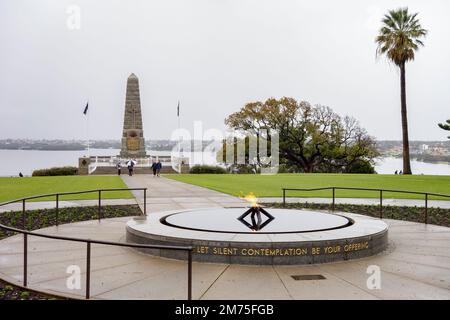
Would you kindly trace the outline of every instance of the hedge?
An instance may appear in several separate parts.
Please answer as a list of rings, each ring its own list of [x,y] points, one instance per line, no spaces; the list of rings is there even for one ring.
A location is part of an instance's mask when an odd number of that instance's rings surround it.
[[[78,173],[78,168],[70,166],[67,166],[63,167],[54,167],[46,169],[41,169],[35,170],[33,171],[32,176],[62,176],[77,175]]]

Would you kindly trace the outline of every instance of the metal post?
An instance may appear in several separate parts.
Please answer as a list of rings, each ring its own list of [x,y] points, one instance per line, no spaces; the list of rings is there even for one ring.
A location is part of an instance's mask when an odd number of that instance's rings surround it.
[[[27,267],[28,245],[27,236],[28,236],[25,232],[24,235],[24,246],[23,267],[23,286],[26,287],[27,285]]]
[[[384,218],[383,217],[383,190],[380,190],[380,219]]]
[[[146,199],[146,193],[147,189],[145,187],[144,192],[144,216],[148,215],[147,214],[146,205],[147,204]]]
[[[285,189],[283,187],[282,191],[283,189],[283,208],[286,204],[285,193]]]
[[[56,194],[56,209],[55,214],[56,226],[60,225],[59,224],[59,194]]]
[[[100,223],[101,220],[101,190],[98,190],[98,219]]]
[[[429,194],[425,193],[425,224],[429,223],[428,222],[428,195]]]
[[[192,300],[192,250],[189,250],[188,253],[188,300]]]
[[[335,187],[333,187],[332,190],[332,211],[335,211]]]
[[[23,228],[25,231],[26,227],[26,201],[24,198],[22,201],[22,222]]]
[[[86,272],[86,299],[89,299],[90,297],[90,273],[91,255],[91,242],[88,241],[87,244],[87,253]]]

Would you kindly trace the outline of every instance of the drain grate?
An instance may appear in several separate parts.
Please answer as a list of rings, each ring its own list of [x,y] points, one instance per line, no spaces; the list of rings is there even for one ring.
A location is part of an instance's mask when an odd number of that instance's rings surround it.
[[[318,274],[316,275],[312,274],[310,275],[294,275],[290,276],[295,280],[297,281],[308,280],[320,280],[327,279],[322,275]]]

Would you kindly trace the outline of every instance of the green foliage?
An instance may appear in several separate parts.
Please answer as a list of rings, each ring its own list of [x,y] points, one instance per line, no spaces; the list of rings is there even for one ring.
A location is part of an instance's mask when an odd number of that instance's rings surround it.
[[[75,207],[59,208],[58,215],[58,220],[59,224],[71,223],[81,221],[93,220],[98,218],[98,206],[91,206],[85,207],[81,206],[79,207]],[[40,209],[36,210],[30,210],[26,211],[26,223],[25,228],[28,230],[33,230],[45,228],[51,226],[56,225],[56,213],[55,209]],[[136,216],[142,214],[138,205],[111,205],[109,206],[102,206],[101,215],[102,213],[102,218],[111,218],[129,216]],[[23,228],[22,211],[10,211],[8,212],[3,212],[0,216],[0,224],[18,228]],[[5,237],[11,235],[9,231],[3,231],[0,235],[0,239]]]
[[[390,206],[383,206],[383,218],[424,223],[424,215],[425,209],[422,207]],[[362,205],[340,204],[335,204],[335,212],[347,212],[367,215],[374,217],[379,217],[380,213],[380,207],[377,205]],[[448,209],[432,208],[428,208],[428,223],[431,224],[450,227],[449,213]],[[309,203],[288,203],[284,205],[281,203],[263,203],[264,206],[279,208],[301,209],[303,208],[319,210],[330,210],[330,204],[325,204]]]
[[[347,167],[347,173],[369,174],[373,174],[376,173],[375,170],[374,166],[368,161],[364,160],[358,160],[351,164]]]
[[[349,172],[349,166],[358,161],[366,161],[370,162],[380,154],[376,149],[375,140],[367,134],[366,130],[362,128],[356,120],[348,116],[342,117],[334,112],[331,108],[319,105],[312,105],[304,100],[299,102],[292,98],[284,97],[279,99],[271,98],[263,102],[255,102],[247,103],[241,110],[230,115],[225,121],[228,126],[238,131],[242,131],[258,140],[267,141],[270,150],[272,138],[270,130],[278,131],[279,139],[279,154],[280,162],[291,168],[297,168],[296,172],[323,172],[334,173]],[[248,142],[246,138],[245,145],[245,163],[261,165],[260,155],[256,153],[256,159],[249,159]],[[228,142],[227,146],[234,142],[234,150],[236,151],[237,140]],[[226,148],[222,146],[222,155],[226,155]]]
[[[32,174],[33,177],[40,176],[66,176],[77,175],[79,170],[75,167],[65,166],[67,167],[53,167],[48,169],[44,169],[34,170]]]
[[[448,120],[446,120],[446,124],[442,123],[439,123],[438,126],[442,129],[448,131],[450,131],[450,119]],[[447,137],[450,139],[450,136]]]
[[[410,14],[407,7],[389,11],[384,17],[382,21],[383,24],[376,39],[376,43],[378,44],[377,53],[379,55],[385,54],[389,60],[396,64],[398,67],[404,65],[407,61],[414,60],[415,56],[415,51],[425,44],[423,44],[422,40],[427,34],[427,30],[422,28],[418,19],[417,18],[418,13]]]
[[[196,165],[192,167],[189,172],[192,174],[224,174],[228,172],[223,168],[218,166],[204,165]]]

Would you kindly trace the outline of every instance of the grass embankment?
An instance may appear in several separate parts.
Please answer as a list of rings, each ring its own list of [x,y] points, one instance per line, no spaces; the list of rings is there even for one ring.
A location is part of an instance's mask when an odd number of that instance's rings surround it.
[[[426,192],[444,194],[450,194],[450,176],[411,175],[345,174],[288,174],[266,175],[242,174],[224,174],[220,175],[210,174],[178,174],[174,175],[166,175],[167,178],[204,187],[232,195],[239,196],[252,192],[259,197],[281,197],[283,188],[313,188],[333,186],[392,189],[398,190]],[[344,198],[379,198],[379,192],[367,191],[337,190],[336,197]],[[327,198],[331,196],[331,190],[327,191],[319,191],[307,192],[289,191],[286,196],[293,197],[322,197]],[[423,195],[384,192],[383,198],[423,199]]]
[[[123,180],[116,176],[53,176],[46,177],[0,178],[0,202],[3,202],[20,198],[45,194],[80,191],[96,189],[119,188],[127,188]],[[134,197],[129,191],[116,191],[114,192],[105,192],[101,195],[103,199],[126,199]],[[98,199],[98,193],[89,193],[85,194],[61,196],[60,200],[79,200]],[[54,195],[53,197],[41,198],[31,201],[44,201],[55,200]]]

